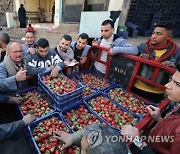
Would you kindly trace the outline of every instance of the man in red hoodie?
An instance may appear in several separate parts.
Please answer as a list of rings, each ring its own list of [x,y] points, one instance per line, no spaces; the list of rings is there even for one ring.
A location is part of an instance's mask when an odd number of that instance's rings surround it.
[[[180,106],[176,107],[171,113],[164,118],[161,117],[161,113],[159,108],[150,105],[147,108],[149,112],[153,119],[154,119],[158,122],[156,126],[150,131],[149,135],[146,140],[148,141],[146,142],[145,142],[141,139],[140,134],[138,129],[130,125],[126,125],[122,128],[121,133],[123,135],[127,137],[131,137],[136,142],[134,142],[136,146],[140,148],[142,150],[149,147],[153,149],[155,152],[163,154],[175,154],[179,153],[180,149]],[[165,85],[166,89],[166,92],[170,101],[180,102],[180,66],[179,62],[176,66],[177,70],[172,77],[172,78],[171,82],[170,82]]]

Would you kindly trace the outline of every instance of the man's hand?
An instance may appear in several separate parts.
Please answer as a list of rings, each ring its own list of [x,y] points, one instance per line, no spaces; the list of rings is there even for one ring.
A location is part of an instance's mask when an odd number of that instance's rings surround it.
[[[97,45],[98,45],[98,42],[96,38],[94,40],[93,38],[92,45],[92,46]]]
[[[150,57],[150,55],[145,53],[146,54],[140,54],[140,57],[145,59],[149,59]]]
[[[87,58],[88,57],[81,57],[80,63],[83,64],[86,62]]]
[[[16,76],[15,74],[16,81],[22,81],[26,80],[27,75],[26,77],[27,70],[26,70],[22,68],[17,72]]]
[[[55,66],[54,68],[51,72],[50,75],[52,78],[56,78],[58,76],[59,72],[59,71]]]
[[[70,63],[70,61],[64,61],[65,66],[68,66]]]
[[[148,111],[152,118],[159,122],[160,121],[162,120],[160,109],[160,108],[152,106],[153,105],[150,105],[146,107]]]
[[[70,63],[77,63],[77,60],[73,59]]]
[[[111,48],[108,53],[109,55],[113,56],[114,55],[113,48]]]
[[[56,66],[53,65],[49,66],[50,71],[52,71],[55,67]]]
[[[29,124],[36,119],[35,115],[31,114],[28,114],[24,116],[22,120],[24,121],[25,125],[28,125]]]
[[[9,99],[8,103],[11,104],[20,104],[23,100],[23,98],[21,97],[9,97]]]
[[[35,54],[36,51],[35,48],[28,48],[27,52],[31,54]]]
[[[162,64],[166,66],[175,68],[175,64],[173,62],[169,61],[163,61]]]
[[[63,131],[55,131],[54,133],[56,134],[55,138],[56,138],[64,143],[63,147],[62,145],[62,150],[63,150],[69,147],[73,144],[72,137],[72,135]]]
[[[124,125],[121,130],[121,134],[126,137],[131,138],[133,140],[136,136],[136,138],[141,136],[140,135],[138,128],[137,130],[137,128],[130,125]]]

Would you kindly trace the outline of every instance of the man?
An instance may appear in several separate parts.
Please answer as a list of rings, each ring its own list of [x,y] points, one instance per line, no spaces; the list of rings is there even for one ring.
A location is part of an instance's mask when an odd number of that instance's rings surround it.
[[[14,139],[19,137],[19,136],[23,131],[25,126],[26,126],[31,123],[31,122],[35,120],[35,116],[30,114],[28,114],[24,116],[22,120],[15,121],[10,123],[2,124],[0,126],[0,141],[10,139]]]
[[[44,69],[47,71],[51,71],[51,73],[50,75],[54,78],[58,76],[59,72],[60,71],[64,68],[64,64],[60,57],[58,55],[54,50],[49,48],[49,44],[48,40],[44,38],[40,38],[37,42],[37,49],[35,54],[28,54],[27,57],[27,62],[29,66],[41,69],[43,68]]]
[[[4,124],[0,124],[0,141],[8,139],[11,139],[19,137],[19,136],[23,131],[24,127],[30,123],[34,120],[35,120],[35,116],[33,115],[27,114],[29,115],[24,116],[22,120],[15,121],[10,123]],[[22,98],[14,97],[10,97],[2,95],[0,95],[0,104],[19,104],[22,100]]]
[[[180,61],[180,48],[171,40],[172,38],[174,25],[170,22],[162,21],[164,22],[161,22],[157,23],[156,27],[153,32],[150,39],[145,43],[141,43],[138,47],[140,57],[148,59],[154,61],[162,63],[162,64],[170,67],[174,67],[176,62]],[[156,102],[160,102],[164,97],[164,90],[162,90],[146,83],[136,80],[132,89],[133,92],[151,101]],[[149,79],[150,79],[153,73],[153,67],[151,67],[147,65],[142,65],[142,66],[139,72],[140,75]],[[165,71],[160,71],[156,80],[156,82],[164,85],[168,82],[169,76]]]
[[[91,46],[87,45],[88,41],[88,37],[89,38],[87,34],[85,33],[83,33],[79,35],[77,42],[73,42],[72,41],[71,46],[74,52],[74,59],[79,62],[83,64],[84,62],[85,64],[85,62],[87,58],[86,58],[88,51],[90,47]]]
[[[69,134],[62,131],[56,131],[55,133],[57,134],[56,138],[60,140],[64,143],[66,143],[62,146],[62,150],[74,144],[78,146],[82,145],[81,146],[81,154],[103,154],[107,153],[112,154],[128,154],[128,152],[126,144],[121,140],[115,141],[110,137],[116,137],[116,140],[119,136],[120,138],[120,134],[116,131],[111,128],[103,126],[104,125],[98,124],[92,124],[86,127],[86,128],[80,136],[80,134],[76,134],[76,132],[72,134]]]
[[[0,56],[0,62],[2,62],[3,61],[6,54],[6,48],[9,42],[10,42],[10,38],[8,34],[6,33],[1,33],[0,36],[0,48],[2,48]]]
[[[28,114],[24,116],[22,120],[17,119],[17,115],[13,114],[15,115],[10,115],[12,116],[7,119],[7,118],[0,122],[0,153],[30,153],[33,151],[28,147],[30,147],[24,133],[25,126],[26,126],[35,120],[35,116],[31,114]],[[14,97],[9,97],[2,95],[0,95],[0,105],[12,105],[19,104],[22,100],[22,98]],[[10,113],[8,112],[7,111],[6,116]],[[1,110],[1,106],[0,108]],[[23,145],[23,149],[22,147]]]
[[[179,148],[180,140],[180,107],[176,107],[173,112],[164,118],[164,119],[161,117],[160,108],[149,105],[147,108],[149,112],[153,119],[154,119],[159,123],[150,131],[149,135],[152,139],[154,136],[154,140],[148,140],[148,143],[144,142],[146,141],[141,141],[140,136],[139,130],[131,125],[127,125],[122,128],[121,133],[123,135],[127,137],[136,138],[136,143],[138,142],[137,146],[141,149],[143,149],[148,146],[152,148],[155,152],[159,153],[168,154],[174,154],[179,153],[180,147]],[[169,100],[173,101],[180,102],[180,64],[177,64],[176,69],[177,67],[177,70],[172,77],[172,81],[165,85],[166,89],[166,92],[168,96]],[[165,137],[169,137],[169,139],[165,141],[164,139]],[[162,138],[158,139],[156,139],[160,137]]]
[[[94,41],[93,39],[92,45],[99,45],[108,48],[110,48],[109,53],[110,55],[114,55],[120,53],[124,53],[128,54],[137,55],[138,53],[138,48],[130,44],[124,39],[120,38],[116,35],[114,33],[114,24],[112,20],[105,20],[104,22],[103,20],[101,27],[101,32],[102,36],[97,42],[96,38]],[[96,72],[100,75],[104,76],[106,71],[106,65],[103,64],[98,62],[95,62],[94,64],[94,68],[93,68],[95,72]],[[106,62],[107,61],[107,57],[108,53],[104,51],[103,51],[101,55],[101,60]]]
[[[44,71],[43,69],[35,69],[31,67],[27,67],[26,61],[23,57],[23,53],[21,44],[17,42],[15,42],[13,43],[8,45],[7,49],[7,53],[8,53],[5,57],[3,62],[0,63],[0,92],[3,93],[12,93],[17,91],[18,90],[29,87],[28,86],[28,81],[26,80],[27,76],[31,76],[36,75],[41,72],[45,72]]]
[[[33,32],[27,31],[25,35],[25,42],[26,43],[22,44],[22,47],[24,55],[25,56],[28,54],[26,53],[30,53],[34,54],[35,52],[35,48],[34,50],[35,46],[35,37]]]
[[[33,32],[34,34],[35,31],[31,24],[29,22],[27,29],[26,27],[26,32]]]
[[[74,59],[74,53],[71,47],[70,46],[70,45],[72,41],[72,37],[69,35],[65,35],[61,38],[60,43],[55,49],[55,50],[60,57],[64,60],[64,64],[67,65]]]
[[[54,1],[52,8],[52,17],[51,21],[53,24],[54,20],[55,10],[55,3]]]

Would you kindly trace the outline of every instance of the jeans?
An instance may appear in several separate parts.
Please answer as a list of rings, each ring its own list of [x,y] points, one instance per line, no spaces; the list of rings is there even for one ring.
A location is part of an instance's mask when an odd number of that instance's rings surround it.
[[[104,76],[105,78],[105,74],[97,70],[93,64],[92,71],[94,72],[99,76],[103,78]]]

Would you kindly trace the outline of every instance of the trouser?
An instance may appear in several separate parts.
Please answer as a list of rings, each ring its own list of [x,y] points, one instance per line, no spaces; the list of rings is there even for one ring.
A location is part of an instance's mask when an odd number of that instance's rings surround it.
[[[52,14],[52,18],[51,21],[53,24],[54,20],[54,14]]]
[[[105,76],[105,74],[97,70],[93,64],[92,68],[92,72],[93,70],[98,76],[103,77]]]

